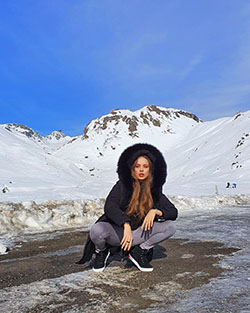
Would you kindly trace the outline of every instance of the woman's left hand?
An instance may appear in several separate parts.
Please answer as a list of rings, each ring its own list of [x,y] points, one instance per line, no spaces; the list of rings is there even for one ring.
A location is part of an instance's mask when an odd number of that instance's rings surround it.
[[[147,214],[145,217],[142,225],[141,228],[145,230],[144,231],[150,230],[153,225],[154,221],[156,215],[160,215],[161,217],[162,213],[160,210],[155,209],[151,209]]]

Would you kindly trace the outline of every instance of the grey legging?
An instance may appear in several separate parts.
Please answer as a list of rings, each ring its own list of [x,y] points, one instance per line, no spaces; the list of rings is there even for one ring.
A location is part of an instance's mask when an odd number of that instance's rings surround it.
[[[153,226],[150,231],[144,232],[140,227],[132,231],[133,241],[132,246],[140,245],[141,249],[150,249],[156,244],[174,235],[176,229],[175,222],[170,220],[162,222],[154,222]],[[90,237],[95,245],[96,251],[101,251],[105,249],[107,244],[114,246],[119,246],[123,236],[123,229],[113,224],[106,222],[98,222],[92,226],[90,232]]]

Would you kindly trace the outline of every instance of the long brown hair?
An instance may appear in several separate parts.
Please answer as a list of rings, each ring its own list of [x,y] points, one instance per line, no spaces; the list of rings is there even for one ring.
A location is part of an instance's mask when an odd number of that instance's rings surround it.
[[[135,176],[135,168],[137,160],[134,162],[131,170],[131,174],[134,180],[133,181],[133,191],[132,196],[128,205],[127,211],[126,211],[129,216],[132,215],[139,217],[141,220],[149,211],[149,210],[153,208],[153,201],[151,191],[151,185],[153,178],[151,168],[151,162],[149,158],[145,156],[142,156],[147,159],[149,163],[149,174],[147,178],[145,180],[141,181]]]

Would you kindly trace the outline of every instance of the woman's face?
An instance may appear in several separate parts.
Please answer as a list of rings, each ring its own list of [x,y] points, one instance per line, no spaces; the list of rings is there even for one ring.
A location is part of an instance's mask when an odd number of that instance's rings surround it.
[[[149,162],[145,157],[141,156],[136,160],[134,169],[135,177],[140,180],[142,180],[146,179],[149,175],[150,170],[150,166]]]

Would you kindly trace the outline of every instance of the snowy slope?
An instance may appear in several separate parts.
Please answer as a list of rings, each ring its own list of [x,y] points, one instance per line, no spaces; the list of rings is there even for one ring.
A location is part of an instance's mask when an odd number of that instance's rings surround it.
[[[152,106],[148,106],[134,112],[127,110],[113,110],[108,114],[92,121],[87,125],[82,136],[74,137],[65,136],[60,131],[54,132],[48,136],[43,137],[26,126],[15,124],[8,124],[0,125],[0,202],[7,201],[19,202],[24,201],[66,200],[89,199],[105,197],[113,184],[117,179],[116,166],[119,155],[127,146],[139,142],[144,142],[154,144],[163,152],[168,164],[168,180],[164,187],[167,194],[178,195],[204,195],[249,193],[250,178],[250,162],[248,157],[250,153],[250,111],[234,116],[204,123],[192,114],[181,110]],[[236,183],[238,188],[225,188],[227,182]]]
[[[180,184],[182,193],[185,194],[215,194],[217,190],[221,194],[243,193],[250,194],[250,161],[249,157],[250,153],[250,111],[244,113],[240,113],[231,118],[224,118],[213,121],[200,124],[195,128],[191,130],[187,138],[181,140],[175,148],[167,151],[167,158],[170,169],[168,179],[168,191],[172,194],[179,194],[180,191],[175,186]],[[225,188],[227,182],[236,183],[238,187],[234,190]]]
[[[64,145],[66,142],[57,143],[50,148],[47,142],[47,138],[43,139],[40,135],[35,133],[30,129],[23,125],[11,124],[0,125],[0,162],[1,166],[0,175],[0,185],[1,189],[0,196],[0,201],[45,200],[43,199],[52,198],[57,194],[58,190],[63,190],[62,198],[67,194],[67,186],[75,187],[81,184],[83,179],[83,175],[78,168],[72,162],[68,162],[55,157],[52,154],[55,149]],[[68,137],[67,142],[70,141]]]

